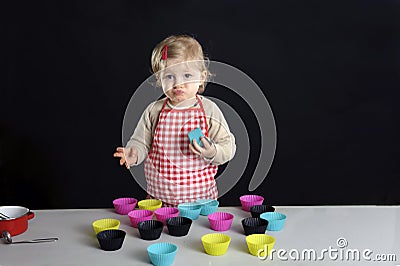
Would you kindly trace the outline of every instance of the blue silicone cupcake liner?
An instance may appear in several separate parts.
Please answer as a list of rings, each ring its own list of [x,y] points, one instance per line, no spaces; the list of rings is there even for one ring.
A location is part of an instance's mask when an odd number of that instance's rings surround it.
[[[206,216],[213,213],[217,211],[219,204],[220,203],[216,200],[210,199],[202,199],[195,201],[200,204],[201,204],[201,208],[200,215]]]
[[[178,248],[177,246],[171,243],[165,242],[160,242],[151,245],[147,247],[148,254],[153,265],[158,266],[170,266],[174,261]]]
[[[286,220],[286,215],[278,212],[265,212],[267,213],[262,213],[260,216],[261,219],[264,219],[268,221],[267,231],[278,231],[282,230]]]
[[[178,205],[178,209],[181,217],[186,217],[192,220],[197,220],[200,214],[202,207],[200,204],[196,203],[183,203]]]

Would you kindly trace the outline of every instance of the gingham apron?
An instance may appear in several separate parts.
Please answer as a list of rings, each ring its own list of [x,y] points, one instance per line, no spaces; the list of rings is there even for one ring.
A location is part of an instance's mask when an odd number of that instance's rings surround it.
[[[208,137],[208,129],[205,112],[201,100],[197,97],[200,108],[192,108],[180,110],[174,109],[165,109],[168,99],[164,103],[159,118],[158,124],[155,131],[151,148],[145,163],[145,174],[147,185],[147,192],[151,198],[160,199],[167,206],[175,206],[184,202],[192,202],[198,199],[217,199],[218,195],[217,187],[214,177],[216,175],[218,167],[207,162],[189,149],[189,142],[188,133],[198,127],[202,130],[203,134]]]

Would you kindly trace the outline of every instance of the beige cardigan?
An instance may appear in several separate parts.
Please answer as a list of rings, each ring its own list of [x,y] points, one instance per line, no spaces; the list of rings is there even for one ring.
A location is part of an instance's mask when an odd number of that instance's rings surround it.
[[[212,101],[203,96],[199,96],[203,104],[207,119],[209,138],[215,143],[216,151],[217,151],[215,157],[210,160],[212,165],[218,165],[223,164],[232,159],[236,151],[235,139],[233,135],[230,131],[227,123],[219,107]],[[129,147],[135,147],[138,151],[138,159],[136,165],[142,163],[149,153],[154,134],[158,121],[159,115],[161,111],[165,98],[164,98],[150,104],[143,113],[131,137],[126,146]],[[165,108],[169,108],[167,104]]]

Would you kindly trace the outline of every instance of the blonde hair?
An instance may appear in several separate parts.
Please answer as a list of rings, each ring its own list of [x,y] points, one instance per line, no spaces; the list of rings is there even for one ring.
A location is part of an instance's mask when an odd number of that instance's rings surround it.
[[[202,72],[206,70],[206,81],[199,86],[198,92],[201,93],[203,92],[206,85],[206,82],[211,75],[208,69],[208,65],[209,59],[204,56],[203,50],[199,42],[192,37],[187,35],[173,35],[168,37],[156,45],[152,52],[151,61],[152,72],[156,75],[158,82],[159,80],[159,75],[160,71],[166,68],[167,61],[169,58],[176,59],[181,59],[184,61],[195,61],[199,60],[197,64]],[[162,59],[163,50],[167,45],[167,60]]]

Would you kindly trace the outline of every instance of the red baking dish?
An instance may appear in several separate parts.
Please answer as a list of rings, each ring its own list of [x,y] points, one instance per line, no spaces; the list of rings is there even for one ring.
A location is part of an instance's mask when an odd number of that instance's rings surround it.
[[[0,234],[5,230],[9,232],[13,236],[18,235],[24,232],[28,229],[28,220],[34,219],[34,213],[28,209],[24,207],[18,206],[0,206],[0,213],[10,218],[4,219],[0,218]]]

